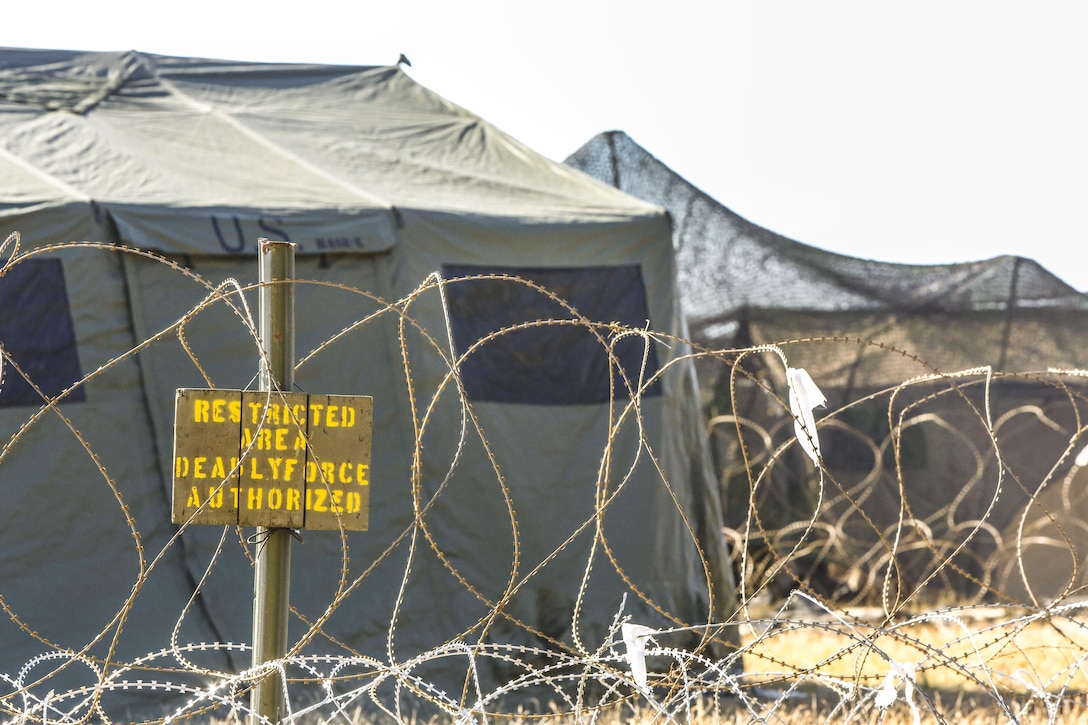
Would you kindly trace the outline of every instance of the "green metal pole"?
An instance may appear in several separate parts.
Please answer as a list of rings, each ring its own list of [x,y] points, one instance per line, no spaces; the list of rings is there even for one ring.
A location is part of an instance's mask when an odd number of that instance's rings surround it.
[[[258,252],[260,273],[260,310],[259,333],[269,360],[261,360],[260,389],[264,391],[289,391],[293,388],[294,348],[294,300],[295,244],[260,239]],[[290,567],[292,533],[290,529],[258,527],[256,538],[253,623],[253,667],[282,658],[287,652],[288,638]],[[277,724],[285,716],[284,686],[277,672],[271,672],[255,684],[251,694],[252,722],[256,723],[263,717]]]

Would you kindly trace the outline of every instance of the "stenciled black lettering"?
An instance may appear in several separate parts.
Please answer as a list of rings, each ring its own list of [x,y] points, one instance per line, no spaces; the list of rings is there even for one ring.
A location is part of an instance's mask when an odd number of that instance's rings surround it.
[[[219,224],[218,218],[214,215],[211,215],[211,222],[217,238],[221,246],[225,251],[235,253],[242,252],[245,247],[245,238],[240,218],[237,216],[231,216],[237,237],[238,246],[231,246],[224,237]]]
[[[273,226],[268,222],[273,222],[277,224],[282,224],[282,220],[277,218],[271,218],[267,220],[263,217],[258,219],[258,225],[260,229],[266,232],[271,236],[279,241],[289,242],[291,241],[287,233],[281,228]]]
[[[363,243],[361,237],[320,237],[315,239],[316,244],[319,249],[338,249],[363,248]]]

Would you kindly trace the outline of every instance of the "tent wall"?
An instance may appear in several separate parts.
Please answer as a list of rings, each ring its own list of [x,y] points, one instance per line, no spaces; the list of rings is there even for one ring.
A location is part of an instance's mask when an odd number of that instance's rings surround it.
[[[641,431],[622,403],[586,405],[530,405],[472,402],[473,421],[463,421],[458,390],[448,377],[450,344],[438,290],[429,290],[403,309],[432,339],[408,323],[404,333],[409,365],[399,358],[399,315],[371,297],[392,301],[413,292],[406,275],[389,274],[389,268],[436,268],[439,261],[464,259],[436,244],[430,266],[422,259],[421,244],[408,243],[386,255],[301,256],[296,276],[321,283],[300,285],[297,294],[297,347],[300,357],[322,348],[297,371],[296,383],[302,390],[375,395],[371,531],[352,535],[349,571],[356,576],[413,526],[413,495],[421,506],[437,495],[422,523],[444,562],[420,540],[402,602],[397,602],[409,544],[406,540],[359,585],[367,601],[365,618],[349,602],[324,629],[364,651],[383,651],[395,609],[404,623],[428,621],[427,628],[407,624],[395,635],[398,647],[411,652],[437,646],[489,616],[513,581],[519,588],[488,637],[505,642],[522,630],[504,617],[568,640],[581,571],[588,565],[593,536],[604,535],[624,571],[657,606],[691,624],[709,620],[710,577],[724,570],[705,572],[699,550],[722,557],[721,547],[707,547],[706,532],[693,527],[707,491],[690,488],[705,452],[697,442],[664,427],[665,418],[684,418],[684,396],[691,396],[690,366],[677,365],[666,372],[663,394],[643,402]],[[187,323],[185,338],[202,369],[216,387],[247,387],[255,374],[257,355],[250,334],[236,313],[219,301]],[[157,261],[125,256],[138,339],[150,338],[204,298],[208,290]],[[174,388],[207,386],[197,366],[174,335],[140,353],[154,419],[171,421]],[[333,596],[339,575],[339,537],[314,533],[295,549],[296,587],[304,591],[297,606],[308,618],[316,619]],[[582,636],[600,642],[626,587],[603,560],[594,566],[593,585],[582,604]],[[638,269],[664,276],[646,275],[653,321],[676,313],[668,294],[669,252],[649,234],[641,254],[625,251],[615,259],[639,260]],[[211,580],[202,597],[217,627],[232,641],[247,638],[248,618],[235,616],[248,594],[229,578]],[[255,260],[193,257],[189,268],[211,280],[252,282]],[[219,543],[220,531],[196,526],[184,534],[191,575],[200,579]],[[426,426],[420,433],[423,456],[418,474],[411,470],[416,441],[409,412],[413,408]],[[597,496],[615,494],[601,533],[593,525]],[[322,345],[349,324],[375,314],[380,316],[323,349]],[[603,233],[586,261],[606,261]],[[170,424],[159,423],[159,447],[169,447]],[[668,485],[676,487],[684,513],[677,512]],[[669,348],[655,345],[664,365],[668,365]],[[638,230],[617,230],[615,237],[629,240]],[[169,461],[163,461],[164,490],[169,489]],[[533,258],[521,252],[508,258],[521,264]],[[729,589],[714,605],[725,612]],[[504,250],[496,249],[490,260],[504,263]],[[649,455],[657,456],[665,477],[655,469]],[[555,238],[555,228],[540,231],[541,238]],[[627,416],[616,432],[610,429],[620,415]],[[402,260],[402,247],[420,258]],[[568,255],[565,262],[577,266],[585,261]],[[634,600],[630,609],[652,615]],[[642,435],[654,448],[642,449]]]
[[[181,548],[172,543],[176,530],[169,522],[169,500],[159,483],[161,448],[152,432],[138,361],[123,354],[135,346],[121,259],[113,252],[78,248],[49,255],[63,264],[68,306],[75,333],[75,349],[86,382],[81,385],[83,401],[61,402],[55,410],[31,405],[0,406],[0,426],[5,444],[2,457],[4,512],[0,535],[0,569],[3,573],[3,601],[37,637],[19,631],[8,617],[0,618],[5,672],[58,645],[102,657],[116,645],[116,656],[131,657],[147,652],[148,641],[163,641],[193,590],[194,581],[182,561]],[[187,629],[192,637],[217,637],[213,624],[198,618]],[[126,606],[136,584],[142,589],[123,628],[114,619]],[[17,314],[35,316],[35,309],[22,307]],[[11,364],[5,366],[7,377],[16,374]],[[19,265],[38,261],[34,256]]]

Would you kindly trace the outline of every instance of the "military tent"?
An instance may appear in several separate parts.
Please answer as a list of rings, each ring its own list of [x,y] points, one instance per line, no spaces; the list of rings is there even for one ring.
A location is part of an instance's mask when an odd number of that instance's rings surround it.
[[[787,388],[782,367],[749,355],[739,365],[752,376],[735,375],[734,356],[705,357],[698,365],[705,414],[712,423],[715,456],[724,495],[727,526],[741,530],[751,523],[749,501],[756,502],[759,523],[752,538],[769,537],[782,555],[793,550],[803,535],[805,550],[821,554],[789,562],[797,581],[828,587],[820,592],[879,604],[884,577],[890,570],[904,591],[928,584],[928,596],[946,601],[950,593],[997,602],[1048,602],[1085,585],[1083,532],[1088,524],[1088,508],[1068,494],[1086,478],[1082,417],[1088,392],[1082,371],[1088,364],[1088,298],[1031,259],[1009,256],[953,264],[907,265],[837,254],[793,240],[750,221],[702,191],[622,131],[600,133],[571,155],[566,163],[636,197],[666,208],[672,216],[682,303],[693,342],[712,350],[735,350],[779,342],[791,365],[807,370],[828,399],[819,423],[827,488],[823,493],[805,457],[773,459],[754,493],[744,463],[756,460],[754,478],[777,447],[793,439],[793,424],[781,404],[770,404],[761,381],[780,394]],[[746,426],[747,457],[739,450],[738,419]],[[829,562],[830,577],[821,575],[815,561]],[[874,239],[872,258],[882,257],[879,239]]]
[[[625,614],[649,625],[699,625],[731,613],[718,498],[699,418],[693,367],[675,363],[685,352],[669,219],[664,211],[544,158],[481,119],[414,82],[401,68],[263,64],[116,52],[0,50],[0,229],[21,234],[21,245],[0,276],[0,336],[7,364],[0,399],[0,597],[0,672],[11,677],[0,685],[0,704],[22,684],[45,678],[32,692],[65,691],[58,677],[89,678],[170,645],[250,641],[252,583],[244,532],[213,526],[176,527],[170,523],[174,398],[178,387],[253,388],[258,356],[239,298],[212,301],[175,328],[223,280],[255,281],[258,238],[295,242],[297,249],[297,343],[296,387],[311,393],[372,395],[375,400],[369,531],[353,533],[305,532],[293,552],[291,642],[322,621],[307,651],[351,651],[385,662],[405,661],[451,640],[597,649],[625,598]],[[248,667],[248,653],[222,647],[190,656],[213,672]],[[59,662],[35,657],[85,651],[91,659],[50,676]],[[470,406],[466,415],[447,358],[470,351],[457,372]],[[543,319],[567,321],[494,335],[495,331]],[[526,278],[566,300],[570,308],[510,276]],[[421,285],[436,272],[449,282],[442,291]],[[648,327],[659,336],[613,334]],[[570,321],[605,323],[593,332]]]

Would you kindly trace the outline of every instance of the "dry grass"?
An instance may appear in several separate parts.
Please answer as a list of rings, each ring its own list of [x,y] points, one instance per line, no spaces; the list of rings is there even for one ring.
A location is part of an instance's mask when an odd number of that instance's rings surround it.
[[[915,714],[907,704],[900,702],[886,709],[854,706],[812,698],[801,701],[793,699],[771,700],[743,703],[731,700],[708,706],[697,706],[684,712],[664,713],[645,705],[633,708],[616,707],[606,711],[588,711],[579,717],[569,713],[553,713],[541,715],[522,713],[509,715],[489,714],[486,721],[495,725],[571,725],[586,723],[597,725],[638,725],[658,723],[689,723],[693,725],[745,725],[757,723],[773,725],[811,725],[817,723],[848,723],[852,725],[915,725]],[[1088,722],[1088,707],[1083,703],[1063,702],[1049,709],[1046,702],[1034,699],[1006,700],[1003,707],[991,699],[955,694],[928,693],[917,698],[918,723],[952,723],[956,725],[1034,725]],[[350,725],[378,725],[392,721],[388,716],[367,715],[356,710]],[[454,717],[433,717],[428,719],[407,719],[408,725],[453,725]],[[218,720],[210,725],[240,725],[245,720]],[[302,720],[306,724],[330,721],[324,719]],[[346,725],[347,720],[331,720]]]
[[[919,687],[958,692],[1006,692],[1024,695],[1047,693],[1088,691],[1088,623],[1075,618],[1013,617],[1005,610],[993,610],[994,619],[956,617],[945,615],[913,619],[904,624],[883,626],[839,621],[777,623],[761,634],[751,629],[746,642],[745,670],[755,677],[764,676],[769,684],[784,674],[787,680],[808,675],[828,676],[876,688],[888,673],[892,662],[913,666]]]
[[[969,699],[932,697],[930,701],[919,705],[919,723],[954,723],[958,725],[1007,725],[1014,722],[1023,725],[1041,725],[1045,723],[1061,723],[1088,722],[1088,709],[1081,705],[1069,705],[1051,713],[1043,702],[1008,703],[1009,711],[990,701],[974,701]],[[826,705],[779,703],[754,713],[746,709],[726,710],[717,717],[709,713],[693,725],[738,725],[752,723],[773,723],[783,725],[809,725],[813,723],[849,723],[853,725],[913,725],[915,718],[910,708],[901,703],[886,710],[871,708],[862,710]],[[652,722],[648,719],[638,720],[632,719],[623,722]]]

